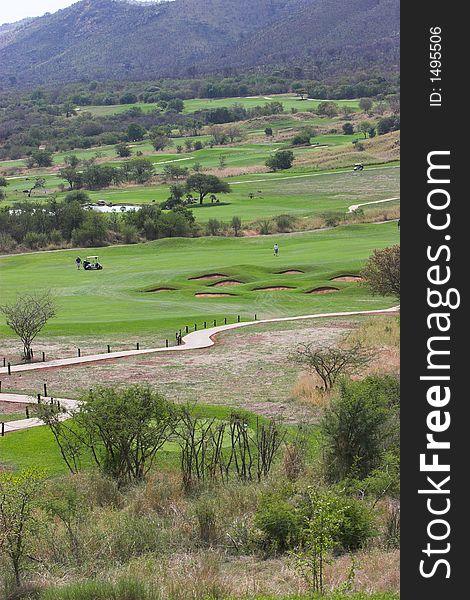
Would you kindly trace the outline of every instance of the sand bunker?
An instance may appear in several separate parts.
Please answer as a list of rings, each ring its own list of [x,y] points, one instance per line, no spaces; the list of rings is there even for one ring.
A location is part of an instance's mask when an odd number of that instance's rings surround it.
[[[219,297],[232,297],[236,296],[234,294],[222,293],[196,293],[195,296],[198,297],[204,298]]]
[[[363,278],[357,275],[342,275],[337,277],[331,278],[332,281],[355,282],[359,282],[363,281]]]
[[[305,272],[301,270],[290,269],[292,270],[286,270],[275,273],[277,274],[302,274]]]
[[[338,288],[330,287],[318,287],[306,293],[311,294],[321,294],[337,292],[340,290]]]
[[[146,290],[146,292],[152,292],[156,293],[170,291],[175,291],[175,288],[165,287],[159,287],[157,288]]]
[[[221,287],[225,286],[238,285],[243,283],[243,282],[236,280],[227,280],[219,282],[218,282],[211,285],[211,287]]]
[[[188,279],[191,280],[197,280],[195,281],[202,280],[207,280],[218,279],[223,277],[227,277],[227,275],[219,273],[210,273],[212,274],[201,275],[203,276],[192,277]]]
[[[255,291],[276,291],[289,290],[293,290],[297,289],[295,287],[283,286],[275,286],[273,287],[267,287],[255,288],[254,292]]]

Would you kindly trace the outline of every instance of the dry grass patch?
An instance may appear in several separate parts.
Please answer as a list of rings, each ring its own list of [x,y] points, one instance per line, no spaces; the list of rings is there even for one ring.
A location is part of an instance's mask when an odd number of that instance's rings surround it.
[[[317,375],[310,373],[304,372],[299,375],[292,389],[292,396],[297,400],[311,407],[318,409],[323,409],[329,406],[331,397],[331,393],[322,389],[322,383],[320,379]]]

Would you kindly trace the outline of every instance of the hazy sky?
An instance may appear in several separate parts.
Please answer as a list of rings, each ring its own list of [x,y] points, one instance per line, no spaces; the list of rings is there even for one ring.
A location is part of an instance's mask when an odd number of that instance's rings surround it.
[[[40,16],[47,12],[53,12],[71,5],[79,0],[0,0],[0,24],[14,22],[22,19],[26,17],[33,17]]]

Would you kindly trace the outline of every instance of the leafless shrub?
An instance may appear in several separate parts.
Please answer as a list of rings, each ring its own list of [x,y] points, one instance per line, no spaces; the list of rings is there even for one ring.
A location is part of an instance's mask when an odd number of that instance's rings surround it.
[[[299,344],[295,350],[290,356],[291,360],[316,373],[320,378],[323,384],[323,389],[327,391],[332,388],[339,376],[344,375],[352,375],[357,373],[363,368],[369,364],[373,356],[373,351],[369,348],[365,348],[359,343],[354,344],[351,348],[340,348],[329,346],[317,348],[311,343]]]
[[[50,319],[56,316],[56,309],[54,300],[49,292],[42,292],[29,294],[20,297],[13,303],[0,306],[0,310],[5,316],[7,325],[16,333],[23,343],[23,358],[29,362],[32,358],[31,345],[34,339]]]

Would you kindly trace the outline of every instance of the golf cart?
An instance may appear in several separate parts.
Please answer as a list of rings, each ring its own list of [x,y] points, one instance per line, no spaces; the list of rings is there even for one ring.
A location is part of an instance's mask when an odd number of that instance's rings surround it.
[[[362,171],[364,169],[364,165],[361,163],[356,163],[354,166],[353,171]]]
[[[83,266],[84,270],[102,270],[103,268],[101,264],[100,264],[98,260],[98,256],[88,256],[83,262]]]

